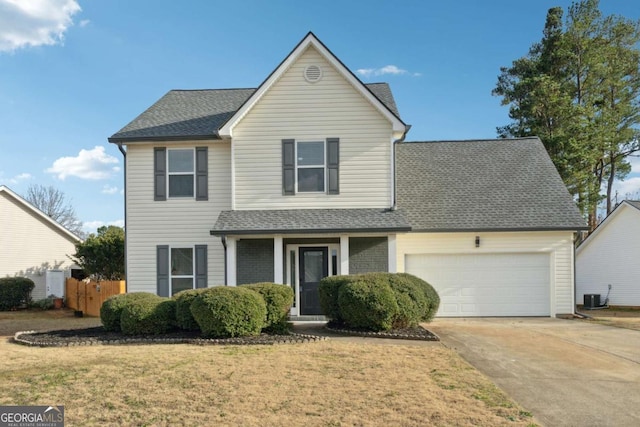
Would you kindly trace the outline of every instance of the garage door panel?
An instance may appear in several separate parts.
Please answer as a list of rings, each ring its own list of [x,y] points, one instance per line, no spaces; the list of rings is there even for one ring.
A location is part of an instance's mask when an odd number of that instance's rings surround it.
[[[510,254],[431,255],[424,254],[406,255],[405,260],[406,271],[424,279],[436,289],[441,299],[441,305],[437,315],[454,317],[481,316],[548,316],[550,312],[550,271],[548,254],[512,253]]]

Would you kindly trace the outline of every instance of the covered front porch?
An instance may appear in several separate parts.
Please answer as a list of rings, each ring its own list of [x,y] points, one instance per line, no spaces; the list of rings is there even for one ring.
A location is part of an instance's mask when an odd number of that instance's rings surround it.
[[[225,278],[228,286],[262,282],[270,282],[290,285],[295,295],[291,316],[301,319],[314,320],[323,314],[319,302],[318,286],[321,279],[329,276],[383,271],[396,273],[396,233],[409,231],[403,217],[397,211],[364,209],[339,210],[253,211],[229,211],[221,213],[212,234],[220,236],[225,246]]]

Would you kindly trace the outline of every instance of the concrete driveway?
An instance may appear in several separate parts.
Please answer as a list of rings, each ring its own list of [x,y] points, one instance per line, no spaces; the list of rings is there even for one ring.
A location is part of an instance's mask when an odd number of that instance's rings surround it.
[[[461,356],[486,375],[510,396],[533,414],[537,422],[547,426],[640,426],[640,331],[636,331],[593,324],[580,321],[549,318],[505,318],[449,319],[440,318],[429,324],[428,329],[438,334],[445,345],[458,351]]]

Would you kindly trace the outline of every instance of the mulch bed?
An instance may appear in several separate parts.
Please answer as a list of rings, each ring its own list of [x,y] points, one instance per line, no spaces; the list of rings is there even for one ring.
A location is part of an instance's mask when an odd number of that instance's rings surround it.
[[[203,338],[199,331],[177,331],[165,334],[136,336],[126,335],[119,333],[105,331],[102,326],[82,329],[70,329],[39,332],[40,331],[29,331],[17,332],[13,338],[13,342],[23,345],[41,347],[62,347],[104,345],[179,344],[214,345],[269,345],[316,342],[328,340],[328,337],[311,334],[292,333],[285,335],[279,335],[261,334],[257,336],[229,338]],[[326,330],[343,335],[378,338],[431,341],[440,341],[439,337],[430,331],[420,326],[412,328],[398,329],[381,332],[375,332],[348,328],[343,325],[330,323],[325,326]]]
[[[430,341],[440,341],[440,339],[437,335],[426,329],[420,326],[410,328],[394,329],[388,331],[376,332],[348,328],[343,325],[328,322],[325,327],[329,331],[345,335],[379,338]]]
[[[315,342],[326,340],[326,337],[304,334],[274,335],[262,334],[257,336],[217,339],[203,338],[199,332],[180,331],[164,334],[154,335],[134,336],[113,332],[107,332],[101,326],[83,329],[59,330],[42,332],[34,331],[17,332],[12,340],[16,343],[29,346],[44,347],[63,347],[101,345],[158,344],[186,344],[209,345],[268,345]]]

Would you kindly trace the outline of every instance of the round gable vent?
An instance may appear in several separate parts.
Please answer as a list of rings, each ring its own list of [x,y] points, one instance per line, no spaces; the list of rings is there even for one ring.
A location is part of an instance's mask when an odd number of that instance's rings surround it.
[[[319,81],[322,77],[322,72],[321,68],[317,65],[308,65],[304,70],[304,76],[305,80],[311,83],[314,83]]]

